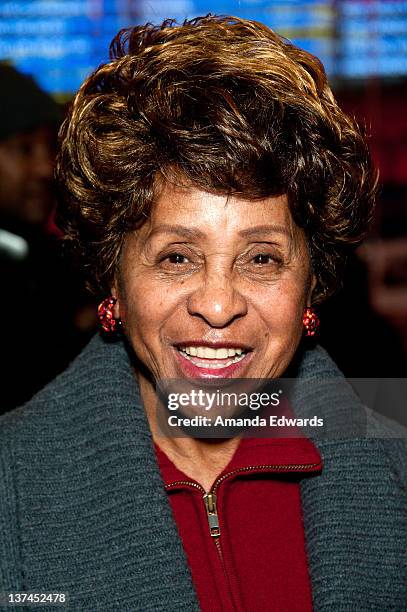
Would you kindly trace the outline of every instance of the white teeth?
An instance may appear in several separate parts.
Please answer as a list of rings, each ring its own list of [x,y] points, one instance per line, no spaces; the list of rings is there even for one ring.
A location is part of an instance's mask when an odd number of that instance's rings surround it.
[[[216,369],[223,368],[240,361],[245,357],[245,354],[241,355],[237,355],[232,359],[228,360],[227,362],[217,363],[211,363],[210,360],[206,359],[203,361],[189,355],[185,352],[181,351],[184,357],[192,362],[199,367],[212,369]]]
[[[189,355],[195,356],[207,359],[224,359],[228,357],[233,357],[237,356],[242,355],[244,349],[238,348],[221,348],[215,349],[210,347],[202,346],[189,346],[178,349]]]
[[[182,353],[184,357],[191,361],[199,367],[215,369],[226,367],[242,360],[246,354],[241,348],[232,349],[224,348],[215,349],[210,347],[184,347],[177,349]],[[228,357],[233,357],[225,363],[210,363],[210,360],[226,359]],[[204,360],[199,360],[200,357]]]

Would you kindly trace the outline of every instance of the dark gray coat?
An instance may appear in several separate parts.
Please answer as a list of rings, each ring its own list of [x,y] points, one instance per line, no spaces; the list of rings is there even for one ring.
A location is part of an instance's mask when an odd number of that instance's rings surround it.
[[[156,461],[150,433],[127,352],[122,342],[109,345],[96,336],[69,368],[25,406],[0,418],[0,591],[68,592],[70,611],[191,612],[199,608],[185,556]],[[316,442],[325,462],[322,475],[306,479],[301,483],[306,537],[315,610],[323,612],[383,611],[407,611],[407,517],[406,472],[407,444],[397,428],[370,415],[368,424],[371,437],[340,439],[334,435]],[[357,399],[324,349],[317,347],[304,351],[299,361],[297,375],[302,387],[297,400],[299,412],[313,414],[321,408],[332,415],[343,409],[351,413],[361,409]],[[330,378],[342,383],[324,384]],[[54,606],[40,609],[57,610]]]

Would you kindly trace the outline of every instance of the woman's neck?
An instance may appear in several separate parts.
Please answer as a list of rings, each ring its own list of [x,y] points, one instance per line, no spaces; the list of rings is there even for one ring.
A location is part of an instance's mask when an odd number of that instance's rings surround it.
[[[224,439],[216,439],[194,438],[187,435],[180,436],[181,430],[179,429],[171,435],[164,435],[159,424],[159,410],[166,410],[160,406],[155,390],[150,381],[145,379],[142,375],[137,375],[142,401],[152,435],[154,441],[173,463],[179,469],[192,479],[198,482],[208,492],[213,483],[232,458],[240,442],[240,437]]]

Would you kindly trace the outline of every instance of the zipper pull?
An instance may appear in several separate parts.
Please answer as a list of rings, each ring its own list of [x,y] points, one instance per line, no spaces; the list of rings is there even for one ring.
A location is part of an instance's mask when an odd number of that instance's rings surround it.
[[[203,497],[207,514],[210,532],[211,537],[216,537],[220,536],[220,529],[217,510],[216,503],[217,498],[215,493],[206,493]]]

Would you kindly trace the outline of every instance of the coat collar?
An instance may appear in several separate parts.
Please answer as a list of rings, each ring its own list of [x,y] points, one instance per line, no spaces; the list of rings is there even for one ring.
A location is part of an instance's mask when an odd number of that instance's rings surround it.
[[[65,372],[33,399],[26,415],[34,421],[36,438],[27,427],[27,439],[21,439],[20,450],[15,449],[16,464],[24,467],[19,470],[20,487],[19,491],[21,544],[26,563],[25,574],[30,587],[52,590],[67,582],[67,590],[93,593],[92,609],[113,609],[108,601],[136,600],[138,610],[199,610],[190,573],[155,456],[152,438],[132,366],[131,354],[122,341],[109,345],[97,335]],[[321,476],[304,479],[301,485],[305,532],[315,608],[319,611],[356,609],[361,587],[385,593],[384,586],[392,584],[392,567],[383,566],[381,554],[370,554],[369,563],[359,564],[365,552],[389,549],[395,554],[395,543],[389,544],[389,533],[382,520],[382,511],[393,517],[391,501],[397,493],[388,486],[388,468],[375,448],[370,449],[367,439],[346,439],[341,428],[353,411],[360,411],[360,403],[336,366],[320,346],[299,349],[289,373],[297,380],[292,401],[299,415],[312,414],[321,409],[335,418],[328,438],[314,441],[325,463]],[[357,563],[364,577],[363,587],[351,568]],[[58,550],[50,548],[49,541],[58,542]],[[82,609],[83,600],[78,600],[76,609]],[[369,520],[364,516],[368,508],[370,512]],[[399,545],[402,559],[403,539]]]

